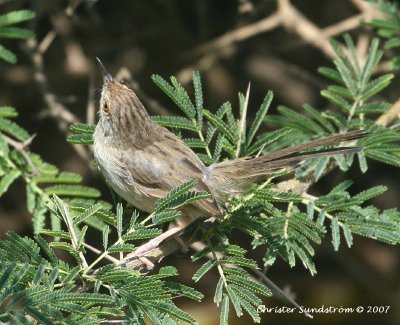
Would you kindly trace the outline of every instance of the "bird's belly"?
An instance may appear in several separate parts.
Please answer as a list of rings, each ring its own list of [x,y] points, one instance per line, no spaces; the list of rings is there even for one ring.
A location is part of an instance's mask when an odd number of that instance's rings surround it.
[[[146,212],[150,212],[154,211],[154,207],[155,199],[146,195],[134,184],[130,183],[128,184],[125,179],[117,174],[112,174],[108,172],[105,168],[99,165],[101,171],[110,187],[120,196],[129,203],[135,207],[141,210]]]
[[[155,198],[153,198],[147,195],[136,186],[134,182],[128,182],[125,174],[127,170],[121,164],[121,157],[117,157],[106,150],[103,150],[103,147],[97,146],[95,141],[94,149],[94,153],[99,169],[105,178],[109,186],[120,196],[129,203],[143,211],[148,212],[154,211]]]

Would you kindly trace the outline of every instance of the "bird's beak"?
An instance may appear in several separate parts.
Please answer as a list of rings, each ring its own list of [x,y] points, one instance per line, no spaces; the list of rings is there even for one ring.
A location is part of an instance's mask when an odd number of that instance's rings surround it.
[[[111,82],[113,81],[113,77],[108,72],[105,67],[101,61],[97,56],[96,59],[97,60],[103,75],[104,82]]]

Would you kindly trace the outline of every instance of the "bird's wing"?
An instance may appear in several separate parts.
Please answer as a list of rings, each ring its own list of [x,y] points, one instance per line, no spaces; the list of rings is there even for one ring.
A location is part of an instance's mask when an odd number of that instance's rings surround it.
[[[142,149],[134,149],[125,151],[121,158],[122,160],[122,165],[127,166],[124,173],[125,182],[134,186],[139,187],[145,195],[157,198],[161,198],[168,194],[170,190],[190,180],[196,180],[198,184],[192,189],[195,191],[205,191],[210,192],[207,186],[203,181],[203,172],[205,167],[193,151],[189,148],[181,141],[174,137],[169,137],[162,140],[156,141]],[[213,198],[198,201],[193,204],[208,215],[220,215],[221,212]]]

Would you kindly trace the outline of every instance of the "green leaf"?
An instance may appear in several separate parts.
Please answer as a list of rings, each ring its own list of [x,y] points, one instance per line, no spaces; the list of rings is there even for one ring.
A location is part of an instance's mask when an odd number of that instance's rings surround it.
[[[132,252],[136,249],[135,245],[124,243],[126,244],[115,244],[109,247],[108,250],[109,253],[113,253],[128,252],[126,253]]]
[[[362,151],[357,153],[360,169],[364,174],[367,171],[368,167],[365,155],[366,154]]]
[[[189,314],[179,309],[171,302],[166,303],[158,302],[157,305],[157,309],[158,309],[190,324],[191,324],[195,325],[197,323],[195,319]]]
[[[214,301],[219,307],[219,305],[222,300],[224,284],[224,280],[221,276],[217,284],[214,297]]]
[[[351,37],[347,32],[344,36],[343,36],[348,49],[350,50],[350,54],[352,61],[352,65],[354,69],[356,77],[357,76],[359,76],[361,72],[361,69],[358,57],[357,51],[355,47],[355,45]]]
[[[175,117],[169,116],[151,116],[152,120],[158,124],[167,127],[171,128],[184,129],[198,132],[198,128],[190,119],[183,117],[173,116]]]
[[[372,103],[365,103],[357,107],[357,111],[360,115],[361,113],[368,114],[381,114],[387,111],[391,108],[392,105],[390,103],[380,102],[374,102]]]
[[[25,10],[20,10],[9,12],[0,16],[0,27],[7,26],[29,20],[35,17],[35,12],[29,10],[23,9]]]
[[[218,129],[224,136],[226,138],[232,143],[236,143],[238,139],[238,138],[237,134],[234,134],[228,126],[223,122],[221,118],[207,110],[204,110],[204,115],[212,125]]]
[[[204,295],[196,290],[190,287],[174,282],[165,282],[164,285],[166,287],[175,294],[177,295],[186,297],[200,302],[204,297]]]
[[[366,101],[380,92],[389,85],[390,85],[391,81],[394,77],[394,74],[387,74],[382,76],[381,76],[367,84],[365,88],[363,90],[362,97],[361,95],[360,100]]]
[[[119,238],[121,238],[123,229],[123,208],[121,203],[118,203],[116,209],[116,214],[117,218],[116,222],[117,226],[117,233]]]
[[[331,221],[332,240],[332,243],[335,251],[338,251],[340,243],[340,234],[338,220],[335,216]]]
[[[211,252],[213,252],[212,251],[211,247],[207,246],[205,247],[191,256],[192,261],[197,261],[205,256]]]
[[[193,119],[194,118],[196,114],[196,110],[188,95],[186,91],[174,76],[170,77],[171,82],[175,88],[175,95],[178,100],[178,105],[185,114],[189,117]]]
[[[17,62],[17,58],[15,54],[2,46],[1,44],[0,46],[0,58],[4,60],[9,63],[14,64]]]
[[[21,174],[22,173],[18,170],[12,170],[0,179],[0,197],[7,191],[9,187]]]
[[[195,186],[198,183],[194,180],[181,184],[180,186],[179,186],[171,190],[165,197],[158,200],[155,205],[155,212],[159,212],[163,210],[168,207],[171,203],[181,195],[183,194]]]
[[[344,224],[343,227],[344,238],[345,238],[347,245],[350,248],[352,246],[353,242],[353,237],[351,233],[351,231],[348,225],[346,224]]]
[[[70,172],[60,172],[57,176],[42,174],[38,176],[34,176],[32,179],[34,182],[38,184],[43,183],[80,183],[82,180],[82,176],[78,174]]]
[[[295,111],[287,107],[283,106],[279,106],[278,109],[279,113],[280,113],[293,121],[298,125],[300,129],[307,130],[317,134],[323,133],[324,132],[322,128],[316,123],[303,115],[298,113]]]
[[[191,138],[186,138],[182,140],[184,141],[184,143],[191,148],[206,148],[208,144],[204,141],[199,139]]]
[[[256,263],[253,260],[242,257],[233,256],[229,256],[227,257],[223,257],[220,261],[221,264],[234,265],[242,267],[245,267],[253,269],[257,269],[258,267]]]
[[[159,213],[155,214],[152,218],[152,222],[156,225],[158,225],[175,220],[175,219],[181,215],[181,212],[179,211],[174,210],[172,211],[166,211]]]
[[[72,144],[76,144],[91,145],[93,144],[93,138],[92,134],[76,134],[67,137],[67,141]]]
[[[321,113],[310,105],[308,104],[304,104],[303,107],[306,112],[311,115],[312,119],[313,118],[323,127],[329,132],[332,133],[336,133],[335,129],[331,123],[325,118],[323,117]]]
[[[193,276],[192,279],[196,282],[200,280],[204,275],[214,267],[217,263],[215,260],[209,260],[200,267]]]
[[[342,86],[332,85],[331,85],[327,87],[327,90],[339,96],[341,96],[347,99],[354,99],[354,97],[358,94],[353,94],[346,88]]]
[[[103,229],[103,237],[102,235],[103,240],[103,244],[104,250],[107,250],[108,245],[108,241],[110,230],[109,226],[107,224]]]
[[[152,75],[152,79],[155,84],[169,97],[173,100],[178,107],[191,119],[195,117],[196,111],[188,96],[186,91],[183,88],[178,82],[175,77],[171,77],[172,86],[165,80],[161,76],[157,75]]]
[[[131,231],[121,237],[126,241],[131,240],[144,239],[157,237],[157,236],[161,235],[162,231],[160,229],[154,228],[150,228],[152,229],[142,229]]]
[[[224,293],[223,296],[222,305],[221,303],[220,320],[220,325],[228,325],[229,317],[229,299],[228,295]]]
[[[209,198],[210,197],[210,193],[206,192],[187,192],[189,193],[184,193],[172,200],[170,202],[165,208],[166,209],[177,209],[185,205],[191,204],[197,201]]]
[[[328,78],[340,84],[343,84],[343,81],[339,73],[335,70],[331,68],[324,67],[320,67],[318,70],[319,73]]]
[[[18,140],[23,142],[29,139],[29,134],[23,129],[15,123],[9,120],[2,118],[0,118],[0,131],[2,131],[14,137]]]
[[[321,95],[329,100],[340,108],[346,113],[350,112],[351,111],[351,107],[349,103],[342,97],[335,94],[330,91],[326,90],[322,90],[321,93]]]
[[[40,234],[42,234],[54,237],[56,238],[67,239],[67,240],[70,239],[70,236],[68,232],[62,231],[57,231],[45,229],[42,229],[40,232]]]
[[[16,267],[16,263],[12,263],[7,266],[7,267],[3,272],[3,273],[0,279],[0,292],[6,286],[4,285],[8,283],[8,280],[12,274],[14,274],[13,272]]]
[[[243,315],[243,312],[240,304],[240,300],[241,300],[237,294],[232,290],[230,286],[227,286],[226,290],[230,298],[230,300],[233,305],[237,316],[239,317]]]
[[[89,218],[94,215],[103,208],[103,205],[99,203],[93,205],[89,208],[86,209],[82,212],[74,217],[74,221],[75,225],[79,225],[80,223],[84,222]]]
[[[92,135],[94,133],[96,125],[92,125],[83,123],[73,123],[69,128],[70,131],[77,134],[88,134]]]
[[[18,115],[18,113],[14,107],[6,106],[1,106],[0,109],[0,117],[5,118],[10,118],[17,117]]]
[[[202,86],[201,81],[200,74],[198,71],[194,71],[193,74],[193,82],[195,93],[195,100],[197,116],[197,123],[200,129],[203,124],[203,105],[204,107],[203,98]]]
[[[51,186],[44,189],[45,193],[49,195],[55,194],[61,196],[86,197],[89,198],[96,198],[100,197],[101,193],[98,190],[91,187],[76,185],[54,185],[56,186]]]
[[[273,94],[270,90],[265,97],[262,104],[260,108],[257,112],[254,120],[252,124],[248,133],[247,140],[247,145],[248,147],[251,143],[254,137],[265,117],[267,113],[273,98]]]
[[[334,60],[335,65],[341,76],[341,77],[345,84],[347,88],[353,96],[353,98],[357,96],[358,89],[354,79],[352,78],[356,78],[354,71],[348,71],[353,69],[353,65],[349,64],[350,65],[345,66],[342,60]]]
[[[378,49],[379,47],[379,40],[376,38],[374,38],[371,43],[370,47],[369,47],[367,59],[362,72],[361,79],[360,81],[361,85],[365,85],[369,79],[373,72],[373,71],[380,60],[380,57],[381,59],[383,52]]]
[[[51,263],[53,266],[57,265],[58,261],[58,259],[56,255],[52,249],[50,247],[46,240],[42,237],[38,235],[36,235],[35,238],[36,242],[38,243],[42,250],[46,255],[49,259]]]
[[[323,176],[328,166],[328,164],[331,158],[329,157],[322,157],[317,159],[318,163],[316,164],[315,173],[315,180],[319,180],[321,176]]]
[[[341,44],[339,44],[336,40],[332,39],[331,40],[330,42],[332,47],[336,53],[338,57],[339,58],[335,60],[335,65],[337,63],[336,62],[340,62],[343,68],[347,78],[358,80],[359,80],[360,76],[358,72],[356,67],[358,63],[352,63],[347,55],[344,51]],[[341,76],[343,80],[343,76],[342,71],[339,71],[341,75]]]
[[[228,282],[233,283],[237,285],[245,288],[251,291],[267,297],[271,296],[272,294],[270,290],[267,287],[252,280],[251,279],[240,276],[229,274],[226,277],[226,278]]]
[[[339,193],[346,190],[347,189],[353,184],[353,181],[351,180],[345,180],[333,188],[330,192],[331,194],[338,193]]]
[[[30,30],[22,28],[14,27],[2,27],[4,28],[0,28],[0,38],[6,38],[23,39],[27,39],[35,37],[35,33]]]
[[[365,151],[365,155],[369,158],[386,163],[387,164],[392,165],[398,167],[400,167],[400,160],[398,155],[393,154],[379,150],[375,149],[368,149]]]
[[[387,191],[387,188],[388,187],[380,185],[382,186],[376,186],[369,189],[363,191],[354,196],[353,197],[352,199],[357,202],[363,202],[370,199],[380,195]]]

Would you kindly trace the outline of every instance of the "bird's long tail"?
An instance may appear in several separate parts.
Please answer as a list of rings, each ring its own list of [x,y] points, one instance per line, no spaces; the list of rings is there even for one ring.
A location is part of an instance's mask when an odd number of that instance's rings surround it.
[[[342,154],[356,153],[361,151],[362,147],[343,147],[319,150],[320,151],[304,152],[304,151],[318,147],[345,141],[355,140],[365,136],[368,132],[362,130],[358,130],[341,134],[296,145],[269,153],[263,156],[252,158],[242,158],[224,161],[210,166],[206,177],[212,180],[213,188],[218,192],[218,186],[227,190],[229,186],[238,188],[231,190],[238,192],[244,190],[255,181],[285,168],[290,170],[294,169],[305,160],[326,156]]]

